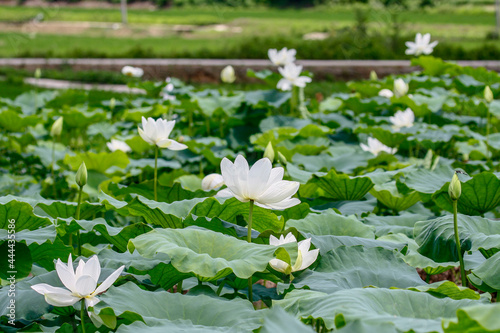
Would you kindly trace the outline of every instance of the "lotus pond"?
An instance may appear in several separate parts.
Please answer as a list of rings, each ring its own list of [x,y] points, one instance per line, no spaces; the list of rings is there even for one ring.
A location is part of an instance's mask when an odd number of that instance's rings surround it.
[[[170,82],[136,82],[147,94],[138,96],[128,95],[90,104],[86,92],[29,91],[14,99],[0,98],[0,281],[0,330],[6,332],[362,332],[500,332],[500,305],[495,302],[500,285],[500,123],[500,75],[481,68],[466,68],[426,55],[412,60],[422,70],[408,75],[347,83],[350,91],[307,99],[301,91],[284,92],[274,89],[280,78],[276,71],[248,72],[269,85],[265,90],[197,89],[173,78]],[[457,209],[457,248],[453,210]]]

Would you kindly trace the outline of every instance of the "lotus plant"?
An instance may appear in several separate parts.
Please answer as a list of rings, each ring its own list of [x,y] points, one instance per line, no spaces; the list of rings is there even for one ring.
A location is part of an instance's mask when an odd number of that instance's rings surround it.
[[[455,172],[448,188],[448,193],[452,201],[453,207],[454,232],[457,250],[458,257],[459,259],[461,276],[462,286],[467,287],[467,279],[465,271],[463,257],[462,255],[460,239],[458,229],[458,223],[457,219],[458,215],[458,200],[461,195],[461,183],[458,177],[457,172]]]
[[[417,33],[415,38],[415,42],[409,41],[405,43],[408,49],[404,52],[408,55],[413,55],[418,56],[422,54],[428,55],[432,53],[434,48],[438,43],[438,41],[430,42],[431,37],[430,33],[423,35],[421,33]]]
[[[107,144],[107,147],[113,152],[118,150],[122,151],[126,153],[131,151],[132,150],[128,144],[122,141],[114,139],[112,139],[110,143],[109,141]]]
[[[88,174],[85,162],[82,162],[76,174],[75,179],[76,182],[79,187],[77,208],[75,217],[77,221],[78,220],[80,219],[81,202],[82,200],[83,187],[87,184]],[[77,230],[78,253],[78,255],[81,255],[81,245],[80,232],[81,231]],[[71,233],[69,237],[70,243],[71,247],[72,245],[72,235]]]
[[[98,295],[106,291],[116,280],[122,272],[125,266],[121,266],[110,275],[98,287],[97,285],[101,272],[101,268],[98,257],[95,255],[85,262],[81,259],[75,271],[73,268],[73,263],[71,253],[68,259],[68,263],[64,264],[59,258],[56,263],[56,270],[60,280],[67,289],[56,287],[43,283],[30,286],[38,293],[44,295],[46,302],[51,305],[61,307],[70,306],[81,300],[81,311],[80,316],[82,331],[85,332],[84,317],[86,308],[89,316],[96,326],[101,326],[103,322],[99,317],[89,311],[89,308],[94,306],[100,302]]]
[[[391,148],[385,145],[378,140],[374,138],[369,137],[367,141],[367,145],[361,143],[360,146],[364,151],[367,151],[371,153],[376,156],[381,152],[384,151],[390,154],[394,154],[397,150],[396,148]]]
[[[319,253],[319,249],[309,250],[311,243],[311,237],[302,241],[298,242],[298,249],[297,258],[295,264],[292,266],[285,262],[279,259],[272,259],[269,263],[272,268],[287,275],[297,271],[300,271],[308,267],[315,262],[317,258]],[[270,245],[279,246],[289,243],[297,243],[295,236],[290,232],[284,238],[282,234],[279,239],[271,235],[269,241]]]
[[[250,168],[246,159],[242,156],[238,155],[235,160],[234,165],[229,159],[225,158],[221,161],[221,173],[227,188],[216,194],[220,197],[234,197],[243,202],[250,202],[248,223],[247,230],[247,241],[251,243],[252,217],[254,204],[264,208],[282,210],[299,204],[300,200],[292,197],[298,190],[300,183],[293,181],[289,181],[283,180],[284,173],[284,169],[281,167],[272,168],[272,162],[266,157],[259,160]],[[249,299],[252,300],[252,278],[248,280],[249,286]]]
[[[270,49],[268,50],[268,54],[269,58],[274,65],[279,66],[285,66],[289,64],[293,64],[295,62],[296,50],[294,49],[288,49],[285,47],[279,51],[276,49]]]
[[[143,76],[144,72],[142,68],[130,66],[124,66],[121,71],[123,75],[139,78]]]
[[[162,119],[157,119],[156,121],[150,117],[147,119],[142,116],[142,129],[138,126],[138,131],[142,139],[148,143],[155,146],[155,156],[154,179],[154,199],[157,200],[157,170],[158,148],[167,148],[171,150],[182,150],[187,148],[187,146],[169,138],[169,136],[172,131],[175,124],[175,120],[169,121]]]
[[[413,112],[410,108],[408,108],[404,111],[397,111],[394,116],[389,117],[389,119],[393,125],[393,128],[397,131],[404,127],[412,127],[414,123],[415,119],[415,116]]]

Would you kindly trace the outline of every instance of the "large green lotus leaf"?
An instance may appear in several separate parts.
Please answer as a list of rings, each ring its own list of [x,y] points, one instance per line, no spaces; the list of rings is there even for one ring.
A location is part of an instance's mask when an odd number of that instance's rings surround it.
[[[373,186],[373,182],[367,177],[350,177],[344,174],[338,174],[332,169],[326,176],[320,177],[313,175],[313,177],[308,183],[317,185],[322,191],[320,192],[321,196],[337,201],[348,200],[361,200]]]
[[[346,217],[341,215],[330,209],[324,211],[319,214],[309,214],[304,219],[287,221],[287,227],[294,227],[299,231],[303,233],[309,233],[315,235],[357,236],[358,237],[369,238],[374,239],[374,231],[373,227],[368,226],[357,220],[354,216]]]
[[[33,211],[33,207],[28,203],[23,201],[19,201],[15,196],[7,196],[0,198],[0,228],[7,230],[10,222],[14,222],[16,232],[18,232],[26,229],[31,230],[35,230],[41,227],[47,226],[52,224],[50,219],[36,215]]]
[[[71,218],[67,219],[60,219],[57,221],[66,223],[65,227],[67,232],[75,231],[79,229],[82,229],[88,232],[93,230],[97,231],[120,251],[126,251],[129,240],[137,236],[151,231],[152,229],[149,225],[142,223],[134,223],[124,227],[112,227],[103,218],[98,218],[91,221],[83,220],[75,220]],[[60,231],[64,227],[60,225],[58,227]]]
[[[311,290],[319,291],[330,294],[340,290],[347,289],[360,288],[371,286],[386,288],[396,287],[397,288],[405,288],[417,286],[424,284],[415,269],[408,265],[392,251],[381,248],[365,248],[362,246],[352,246],[350,247],[342,246],[323,254],[318,265],[313,271],[308,270],[292,281],[295,288],[302,288],[307,287]]]
[[[245,93],[245,101],[246,103],[255,107],[267,106],[271,106],[275,108],[278,108],[291,98],[291,92],[281,92],[275,89],[270,90],[262,90],[250,91]]]
[[[453,175],[455,172],[451,167],[447,166],[440,166],[432,171],[425,169],[419,169],[409,173],[405,175],[405,185],[414,190],[421,193],[432,194],[440,190],[443,186],[443,185],[451,180]]]
[[[453,215],[448,215],[431,220],[416,223],[414,232],[415,240],[420,247],[418,251],[425,256],[441,263],[450,261],[454,262],[458,261],[457,249],[455,242],[453,219]],[[475,251],[480,250],[485,256],[489,257],[500,250],[500,221],[494,221],[479,217],[474,217],[458,214],[458,229],[461,246],[462,251]]]
[[[47,201],[45,202],[41,202],[37,204],[37,207],[41,208],[43,211],[53,218],[68,218],[76,216],[77,202],[59,201]],[[88,219],[92,218],[96,214],[104,211],[104,205],[97,203],[90,203],[86,201],[81,203],[80,208],[80,219]]]
[[[40,120],[40,118],[34,115],[30,116],[25,116],[14,111],[10,109],[7,109],[0,112],[0,127],[7,131],[12,132],[21,132],[25,131],[28,126],[33,126],[37,124]]]
[[[441,58],[436,58],[432,56],[423,56],[423,55],[417,58],[412,58],[411,62],[412,66],[419,66],[423,68],[423,73],[432,76],[438,76],[444,74],[452,67],[457,66],[454,64],[443,61]]]
[[[472,274],[476,276],[479,279],[491,289],[493,290],[500,291],[500,252],[497,253],[489,258],[482,264],[478,267],[472,270]]]
[[[181,333],[224,333],[239,332],[243,333],[244,331],[238,328],[228,327],[214,327],[198,325],[194,325],[190,320],[177,320],[173,321],[166,319],[148,319],[148,324],[140,321],[136,321],[129,325],[122,325],[117,329],[116,333],[135,333],[139,332],[158,333],[172,332]]]
[[[303,323],[296,318],[292,316],[279,307],[272,307],[270,311],[266,311],[266,315],[264,319],[264,324],[258,333],[314,333],[315,331],[309,326],[304,325]]]
[[[369,159],[373,157],[373,155],[369,153],[363,152],[360,148],[351,146],[343,146],[341,147],[335,147],[335,149],[329,148],[329,154],[324,153],[314,156],[308,156],[297,153],[293,156],[292,161],[294,165],[302,165],[306,171],[316,172],[321,170],[328,171],[333,169],[339,172],[350,173],[360,166],[366,166]]]
[[[458,202],[458,211],[470,215],[482,215],[500,205],[500,181],[496,175],[492,173],[483,172],[483,173],[473,176],[473,178],[461,184],[462,192]],[[443,186],[442,190],[436,193],[433,198],[440,207],[449,211],[452,211],[452,204],[447,191],[447,186],[449,183]]]
[[[143,256],[150,258],[157,253],[164,253],[169,257],[173,266],[182,273],[193,273],[205,280],[215,280],[233,273],[238,277],[245,279],[257,272],[264,272],[269,261],[274,258],[278,248],[274,246],[250,243],[212,231],[192,228],[184,229],[156,229],[148,233],[130,240],[128,247],[130,251],[136,250]],[[285,245],[287,251],[295,258],[297,249],[296,243]]]
[[[480,304],[460,309],[457,312],[457,319],[452,320],[444,324],[444,333],[460,333],[464,332],[479,333],[485,333],[489,332],[500,333],[500,322],[498,319],[500,315],[500,304],[496,303],[497,304]]]
[[[406,235],[409,237],[413,237],[413,232],[414,226],[416,222],[425,220],[430,218],[430,215],[419,214],[415,214],[404,212],[400,215],[396,216],[379,216],[372,214],[364,218],[363,222],[368,225],[374,226],[376,229],[375,235],[378,237],[389,234],[394,234],[401,233]]]
[[[376,185],[370,190],[370,194],[371,194],[380,202],[384,205],[393,210],[398,211],[403,211],[409,208],[418,202],[420,199],[419,193],[414,191],[408,193],[404,195],[398,192],[395,181],[380,185]]]
[[[100,193],[99,197],[101,201],[106,207],[108,209],[112,209],[121,215],[126,216],[140,216],[144,218],[146,222],[154,225],[158,225],[164,228],[182,228],[183,226],[182,220],[189,215],[189,212],[198,204],[205,200],[216,201],[216,199],[196,198],[169,203],[159,202],[139,196],[134,197],[130,202],[121,201],[113,198],[103,193]]]
[[[361,320],[355,320],[348,323],[348,324],[337,330],[334,331],[337,333],[401,333],[396,328],[394,324],[390,323],[379,323],[381,324],[366,323]]]
[[[229,116],[233,115],[242,103],[244,99],[245,95],[241,93],[233,96],[216,96],[200,97],[196,97],[196,101],[203,113],[207,117],[212,117],[217,110],[221,110]]]
[[[260,122],[259,127],[261,132],[265,132],[271,129],[282,127],[291,127],[299,130],[308,125],[313,123],[312,120],[286,116],[272,116],[264,119]]]
[[[406,244],[408,248],[405,254],[399,254],[405,262],[412,267],[416,268],[420,268],[424,270],[427,274],[438,274],[446,271],[451,268],[458,266],[458,262],[451,261],[445,262],[437,262],[423,255],[418,251],[419,247],[415,240],[410,238],[406,235],[401,233],[397,234],[392,234],[380,237],[376,240],[380,241],[393,242],[396,244]]]
[[[303,290],[295,290],[287,294],[283,300],[273,301],[274,305],[283,307],[286,311],[302,318],[320,318],[325,322],[327,329],[334,329],[337,323],[348,323],[352,321],[360,320],[369,325],[394,324],[399,331],[406,332],[412,330],[417,333],[442,332],[442,320],[447,318],[452,319],[459,308],[479,304],[474,300],[455,300],[448,298],[437,298],[427,293],[396,289],[377,289],[368,288],[364,289],[352,289],[339,291],[332,294]]]
[[[106,113],[102,110],[96,109],[95,111],[89,112],[80,109],[74,108],[69,109],[65,109],[62,113],[57,115],[62,115],[64,118],[64,128],[85,128],[92,124],[100,122],[106,120]]]
[[[34,230],[25,229],[20,231],[16,231],[15,237],[16,241],[22,241],[27,245],[31,245],[32,243],[41,244],[47,241],[53,242],[57,235],[55,225],[48,225],[48,226]],[[0,239],[7,239],[8,233],[7,229],[0,229]]]
[[[198,216],[202,216],[212,218],[216,217],[224,221],[232,223],[237,223],[239,216],[242,216],[247,222],[249,217],[249,203],[241,202],[235,198],[231,198],[221,203],[216,199],[210,198],[197,205],[191,210],[191,214]],[[280,218],[270,210],[255,206],[254,206],[252,222],[252,229],[262,232],[266,230],[271,230],[279,233],[283,228],[285,223],[283,218]]]
[[[314,246],[319,249],[322,255],[331,250],[343,246],[353,246],[360,245],[366,248],[373,248],[378,247],[393,251],[394,250],[400,251],[404,249],[407,245],[404,243],[398,243],[390,241],[383,241],[383,240],[358,237],[346,236],[322,235],[319,236],[308,233],[303,233],[304,237],[311,238],[311,241]]]
[[[466,287],[458,286],[454,283],[448,280],[444,280],[430,284],[426,284],[415,287],[411,287],[407,288],[409,290],[422,292],[426,292],[432,295],[440,298],[444,297],[448,297],[455,300],[468,299],[476,300],[480,300],[481,298],[480,294]],[[485,298],[481,301],[490,301]]]
[[[11,104],[11,105],[20,107],[23,113],[23,114],[32,115],[36,113],[37,109],[45,107],[46,103],[54,99],[59,93],[58,91],[48,91],[38,92],[33,90],[24,93],[16,97],[16,98]]]
[[[202,295],[192,296],[162,291],[146,291],[140,288],[131,281],[118,287],[113,287],[100,297],[102,301],[93,308],[97,313],[114,315],[131,321],[142,320],[148,325],[154,326],[158,319],[169,320],[174,322],[180,320],[187,321],[194,325],[210,327],[230,328],[237,332],[250,332],[262,325],[264,311],[255,311],[251,303],[246,300],[238,299],[229,300]]]
[[[74,156],[67,155],[64,159],[64,163],[70,165],[72,170],[77,170],[84,161],[88,170],[93,170],[97,171],[101,173],[105,173],[110,167],[115,166],[121,168],[125,168],[129,164],[129,160],[126,153],[120,150],[117,150],[113,152],[108,152],[94,153],[90,152],[78,154]]]

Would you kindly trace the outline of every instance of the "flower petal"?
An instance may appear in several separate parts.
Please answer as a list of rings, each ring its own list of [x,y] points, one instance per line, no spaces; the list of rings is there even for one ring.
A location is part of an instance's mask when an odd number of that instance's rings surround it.
[[[55,306],[60,306],[60,307],[73,305],[81,299],[81,298],[75,296],[68,290],[63,288],[55,287],[49,285],[44,283],[41,284],[37,284],[30,287],[35,290],[35,291],[45,296],[45,299],[48,304]]]
[[[270,185],[266,191],[261,195],[257,198],[255,200],[261,203],[266,204],[273,203],[277,203],[290,197],[294,195],[299,189],[300,183],[295,181],[284,181],[282,180]]]
[[[94,294],[96,295],[105,291],[113,284],[120,275],[122,272],[125,266],[124,265],[120,267],[110,275],[108,277],[97,289],[96,288]]]
[[[72,269],[68,269],[69,264],[65,265],[59,258],[56,263],[56,270],[59,277],[59,278],[64,285],[65,287],[74,292],[76,289],[75,285],[76,279],[75,274]],[[69,263],[71,259],[71,256],[68,260]],[[72,268],[72,262],[71,264],[71,268]]]
[[[248,197],[251,199],[255,199],[259,197],[259,195],[265,192],[267,188],[266,186],[268,182],[271,173],[272,167],[271,161],[267,158],[262,158],[253,165],[249,171],[248,176]]]
[[[283,261],[279,259],[271,259],[269,262],[269,264],[274,270],[287,274],[290,269],[290,265]]]
[[[101,269],[99,261],[97,255],[94,255],[86,262],[84,275],[88,275],[92,277],[95,281],[98,281],[101,273]]]
[[[76,293],[83,297],[87,296],[94,292],[95,288],[96,290],[97,281],[93,279],[93,277],[89,275],[82,275],[77,279],[76,284]]]

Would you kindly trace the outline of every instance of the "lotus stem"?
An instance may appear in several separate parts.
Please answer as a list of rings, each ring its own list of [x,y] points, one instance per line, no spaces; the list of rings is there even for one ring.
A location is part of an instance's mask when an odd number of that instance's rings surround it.
[[[452,200],[453,202],[454,225],[455,240],[456,242],[457,250],[460,264],[460,268],[461,276],[462,286],[467,287],[467,281],[462,254],[460,240],[458,230],[457,214],[458,200]]]
[[[83,190],[83,186],[80,186],[78,197],[78,201],[76,213],[76,219],[79,220],[80,220],[81,202],[82,194]],[[78,255],[81,255],[81,245],[80,232],[81,231],[77,230],[77,234],[78,250]]]
[[[248,223],[247,229],[248,228],[247,238],[247,242],[251,244],[251,239],[252,221],[254,204],[254,200],[250,200],[250,202]],[[248,293],[249,301],[253,303],[253,290],[252,292],[253,282],[252,278],[251,276],[248,280]]]
[[[178,282],[177,287],[177,293],[182,293],[182,283],[183,281],[182,280]]]
[[[56,198],[57,192],[56,193],[55,175],[54,169],[55,157],[55,150],[56,140],[54,136],[53,140],[52,149],[52,154],[51,173],[51,177],[53,181],[53,191],[54,199],[58,199]]]
[[[85,303],[83,298],[81,301],[81,306],[80,317],[81,323],[82,333],[86,333],[85,326],[84,315],[85,317]]]
[[[295,113],[297,101],[297,88],[298,87],[292,86],[292,93],[290,103],[290,115],[294,115]]]
[[[154,200],[157,201],[157,169],[158,151],[158,146],[155,145],[155,158],[154,175]]]
[[[486,146],[487,160],[489,163],[490,159],[489,140],[490,126],[490,114],[489,107],[487,108],[486,123]]]

